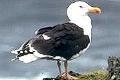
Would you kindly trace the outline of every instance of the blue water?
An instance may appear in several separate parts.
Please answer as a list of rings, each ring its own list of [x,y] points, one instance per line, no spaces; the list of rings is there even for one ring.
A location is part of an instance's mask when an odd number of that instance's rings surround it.
[[[38,29],[47,26],[51,26],[60,23],[66,22],[67,20],[66,9],[71,2],[69,1],[71,0],[0,0],[0,77],[5,78],[9,78],[13,77],[20,78],[25,78],[30,79],[36,76],[43,75],[45,74],[49,76],[56,76],[57,73],[58,75],[58,70],[56,64],[57,63],[53,61],[41,60],[31,63],[27,64],[17,61],[11,62],[10,60],[16,56],[12,54],[10,54],[10,51],[14,49],[19,48],[22,43],[27,40],[34,36],[34,32]],[[101,15],[97,15],[89,14],[92,19],[93,28],[92,31],[92,43],[90,47],[85,54],[84,54],[80,57],[74,60],[69,62],[69,69],[78,72],[83,72],[95,70],[100,69],[106,69],[107,67],[107,60],[108,56],[119,56],[120,54],[120,4],[119,6],[120,2],[119,0],[83,0],[86,1],[92,5],[101,7],[103,11]]]

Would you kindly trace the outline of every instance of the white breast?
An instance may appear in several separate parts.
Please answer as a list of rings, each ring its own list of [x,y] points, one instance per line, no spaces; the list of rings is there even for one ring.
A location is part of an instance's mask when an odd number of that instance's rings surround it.
[[[80,19],[76,21],[77,20],[70,21],[70,22],[75,24],[82,28],[83,28],[84,32],[84,35],[88,35],[90,39],[91,42],[91,28],[92,30],[91,19],[88,17],[85,18],[85,17],[81,19]]]

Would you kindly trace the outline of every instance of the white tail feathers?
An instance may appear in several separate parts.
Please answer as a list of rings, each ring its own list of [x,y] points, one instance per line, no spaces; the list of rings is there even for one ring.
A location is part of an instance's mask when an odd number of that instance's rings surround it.
[[[36,56],[32,54],[27,54],[29,55],[25,55],[18,58],[19,60],[25,63],[28,63],[34,61],[38,59],[38,57],[36,57]]]

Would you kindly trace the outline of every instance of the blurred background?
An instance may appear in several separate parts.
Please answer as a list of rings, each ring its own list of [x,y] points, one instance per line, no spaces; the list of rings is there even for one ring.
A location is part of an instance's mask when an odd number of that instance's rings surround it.
[[[59,23],[63,23],[67,21],[68,21],[67,15],[66,14],[66,10],[72,1],[73,0],[0,0],[0,80],[42,80],[42,78],[49,77],[53,77],[57,76],[58,72],[57,66],[55,61],[39,60],[38,61],[27,64],[25,64],[19,61],[13,61],[12,63],[11,59],[15,57],[15,55],[10,53],[11,50],[19,48],[22,43],[27,40],[31,38],[35,35],[34,32],[38,29],[43,27],[55,25]],[[107,60],[108,56],[119,56],[120,54],[120,0],[82,0],[88,2],[90,5],[95,6],[101,7],[103,12],[99,15],[96,15],[90,14],[90,16],[92,20],[93,27],[92,32],[92,42],[90,47],[87,51],[86,54],[84,54],[80,57],[69,62],[69,69],[76,72],[82,73],[90,71],[102,69],[106,69],[107,67]]]

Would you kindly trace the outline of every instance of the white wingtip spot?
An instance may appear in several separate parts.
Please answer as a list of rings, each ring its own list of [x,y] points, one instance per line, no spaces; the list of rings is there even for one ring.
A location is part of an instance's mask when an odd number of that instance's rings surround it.
[[[18,53],[17,51],[19,50],[12,50],[11,53],[15,54],[19,54]]]
[[[45,40],[50,40],[48,39],[52,38],[44,34],[42,35]]]

